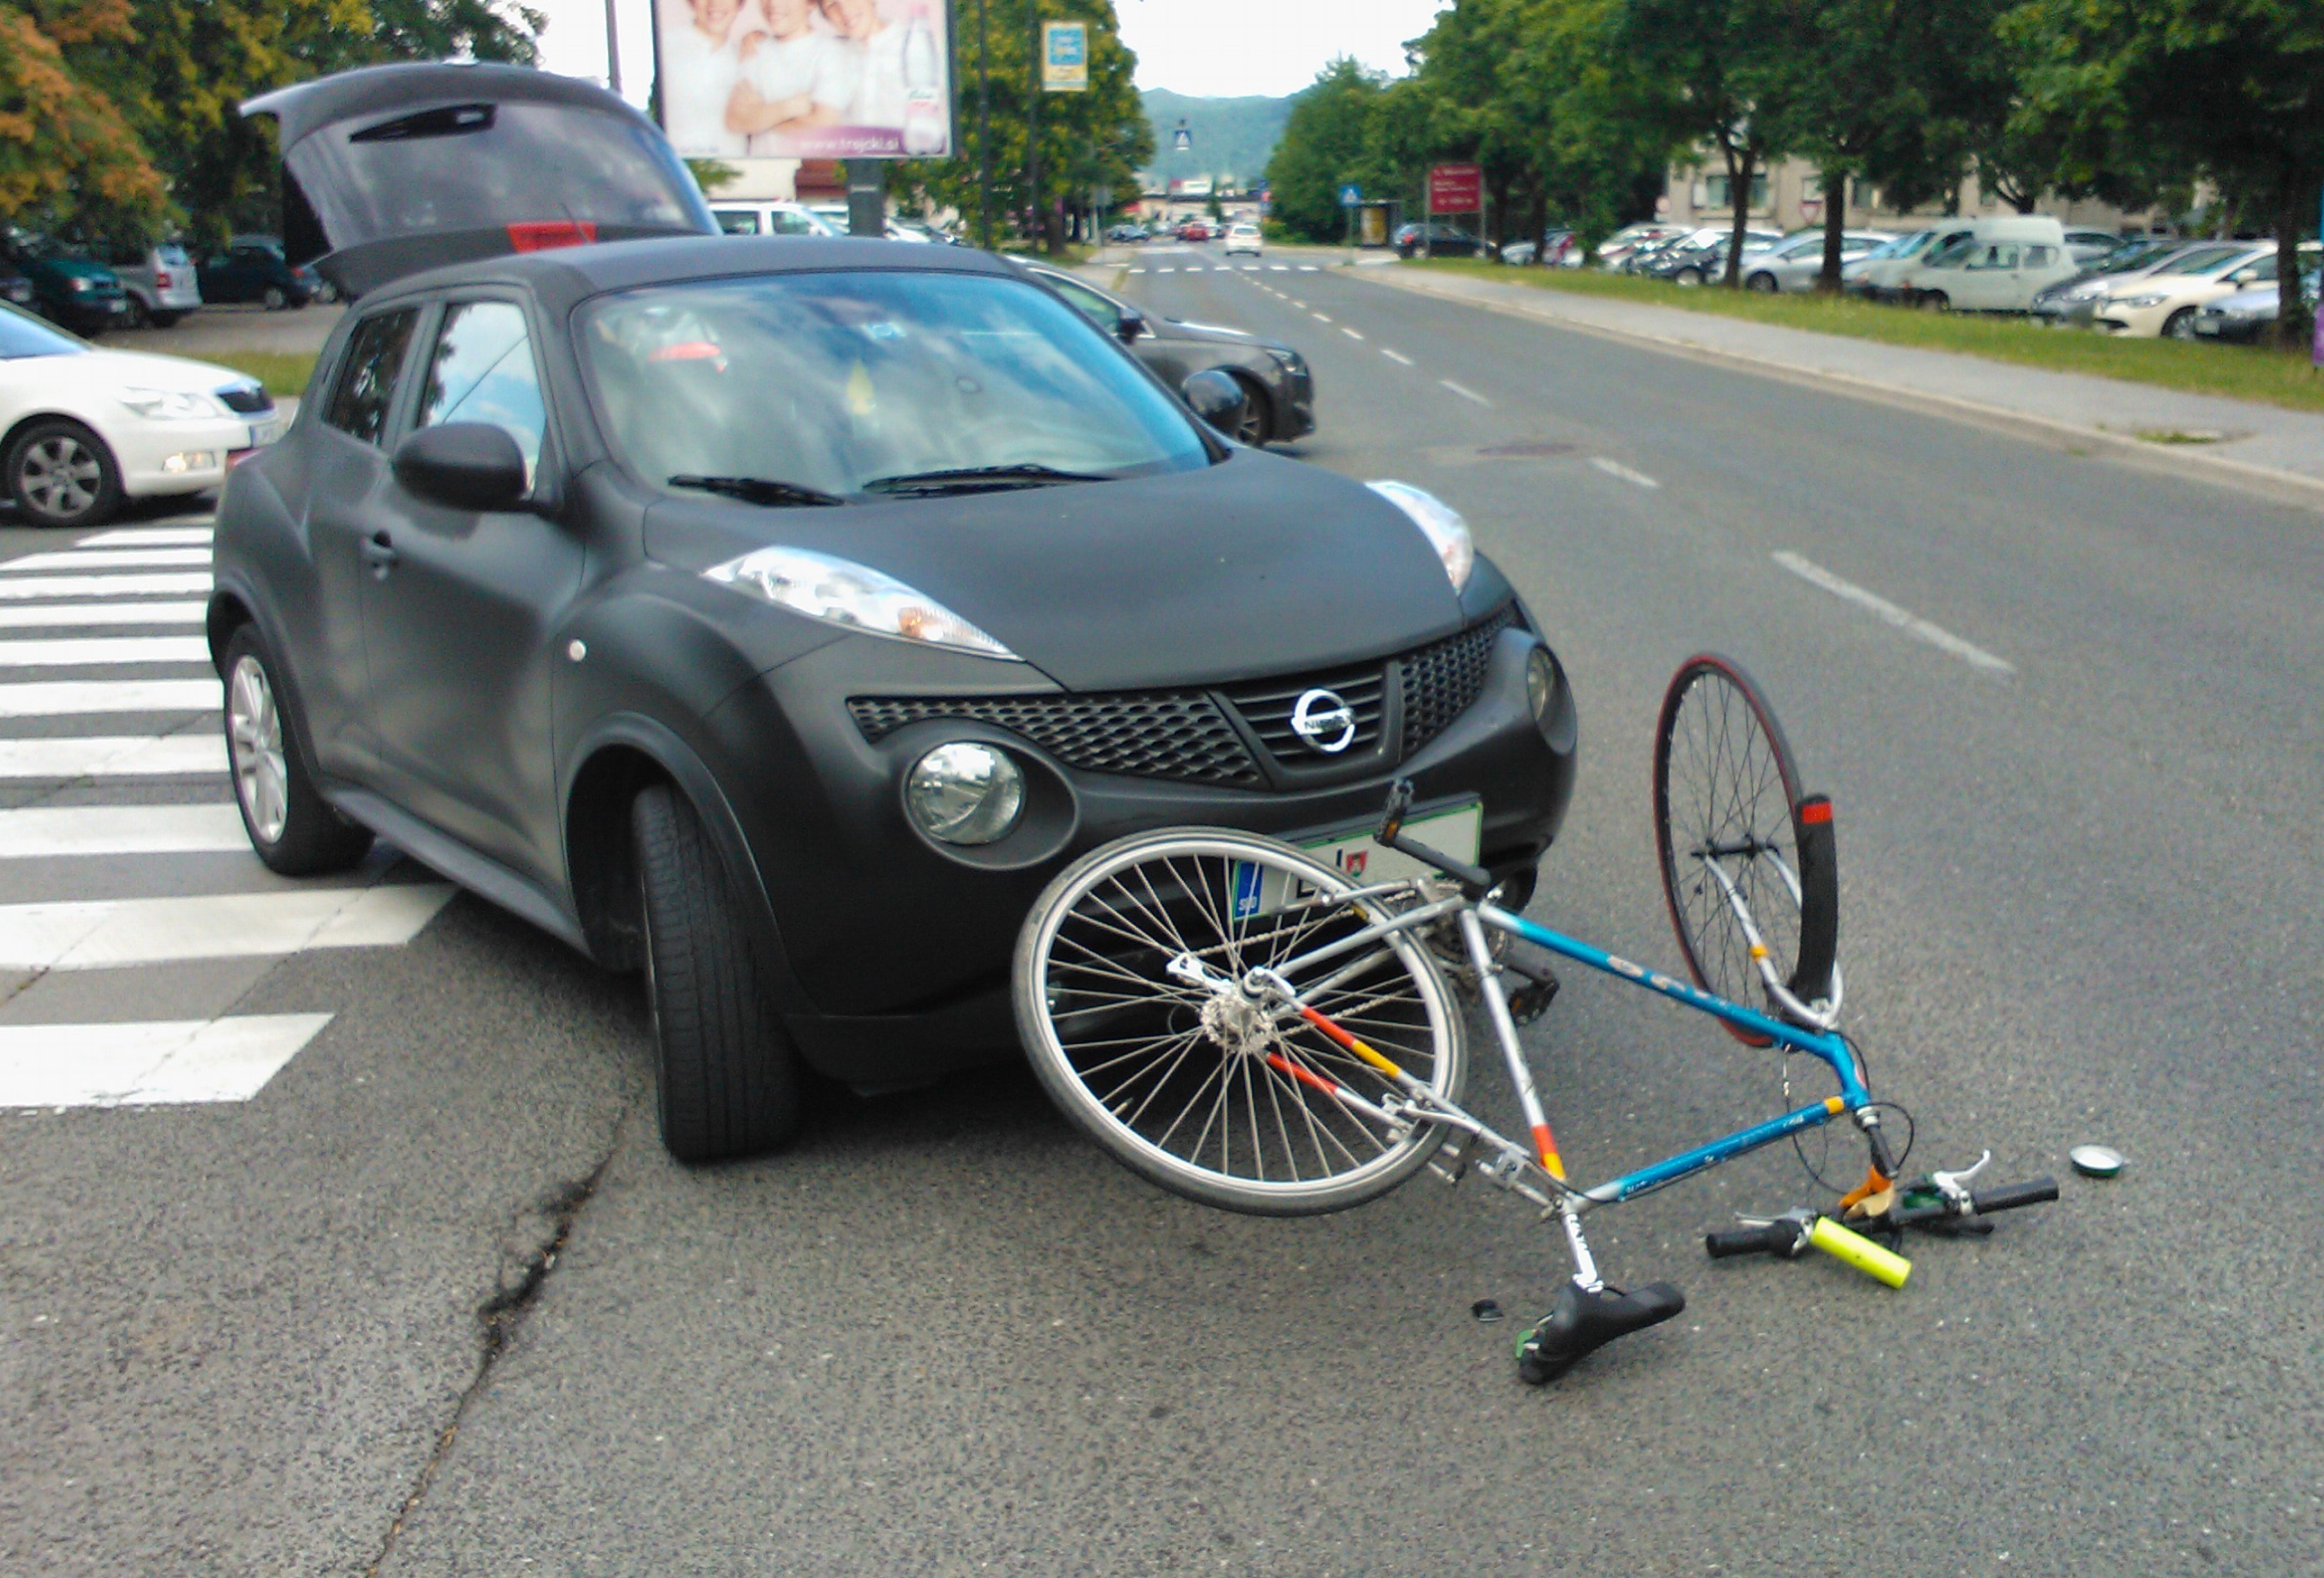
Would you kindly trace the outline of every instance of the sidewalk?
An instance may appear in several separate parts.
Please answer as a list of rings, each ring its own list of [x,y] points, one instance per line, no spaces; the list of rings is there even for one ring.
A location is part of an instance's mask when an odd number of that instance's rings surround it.
[[[1867,398],[2122,456],[2150,468],[2242,487],[2311,507],[2324,508],[2324,415],[2077,374],[2054,373],[1949,352],[1904,346],[1521,284],[1383,267],[1345,271],[1348,277],[1521,316]]]

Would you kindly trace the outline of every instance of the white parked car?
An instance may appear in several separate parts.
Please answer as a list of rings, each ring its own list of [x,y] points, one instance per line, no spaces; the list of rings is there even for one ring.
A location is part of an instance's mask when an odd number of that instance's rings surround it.
[[[2202,306],[2275,278],[2275,247],[2272,244],[2237,248],[2222,255],[2198,252],[2171,263],[2141,278],[2131,278],[2111,284],[2096,303],[2094,324],[2100,330],[2127,337],[2194,337],[2194,323]]]
[[[797,202],[778,200],[754,201],[730,200],[712,203],[711,210],[723,233],[731,235],[843,235],[846,234],[844,213],[835,228],[821,215]]]
[[[1241,251],[1256,257],[1263,254],[1263,241],[1259,227],[1254,225],[1238,224],[1230,227],[1225,237],[1224,253],[1231,256]]]
[[[1821,274],[1825,237],[1818,231],[1792,235],[1772,247],[1747,250],[1742,262],[1742,281],[1747,289],[1765,292],[1812,291]],[[1844,266],[1897,239],[1893,233],[1871,231],[1844,231],[1841,239],[1841,260]]]
[[[7,493],[24,523],[60,527],[93,526],[115,513],[125,498],[194,494],[220,486],[240,453],[273,442],[286,425],[261,384],[231,369],[171,356],[98,348],[19,309],[0,305],[0,429],[9,435],[0,463]]]
[[[2035,295],[2075,276],[2081,269],[2066,246],[2063,227],[2054,217],[2015,216],[1971,220],[1966,232],[1929,251],[1900,274],[1895,293],[1906,302],[1942,309],[2018,313],[2029,311]]]

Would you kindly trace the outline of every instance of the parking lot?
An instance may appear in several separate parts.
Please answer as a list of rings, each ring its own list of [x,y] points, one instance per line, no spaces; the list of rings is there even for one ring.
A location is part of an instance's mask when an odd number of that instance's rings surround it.
[[[2324,1000],[2318,940],[2324,562],[2314,513],[2033,441],[1363,283],[1305,255],[1151,245],[1120,282],[1146,309],[1288,339],[1315,369],[1320,430],[1290,452],[1354,477],[1404,476],[1456,504],[1542,620],[1581,698],[1582,780],[1531,912],[1666,969],[1676,962],[1654,872],[1646,789],[1653,708],[1670,671],[1704,648],[1739,658],[1770,691],[1812,783],[1838,804],[1849,1018],[1928,1165],[2061,1175],[2066,1196],[1972,1243],[1929,1242],[1895,1294],[1825,1261],[1708,1263],[1699,1234],[1809,1197],[1784,1148],[1600,1219],[1608,1275],[1685,1287],[1689,1311],[1538,1392],[1512,1379],[1508,1324],[1471,1319],[1481,1297],[1529,1319],[1563,1272],[1546,1232],[1502,1197],[1419,1181],[1359,1213],[1297,1223],[1226,1217],[1157,1193],[1076,1139],[1017,1066],[873,1098],[828,1091],[789,1154],[687,1172],[657,1146],[641,992],[389,851],[349,876],[294,884],[265,874],[238,840],[198,628],[207,516],[152,511],[80,540],[0,528],[0,1572],[75,1573],[1832,1572],[2292,1573],[2324,1559],[2314,1319],[2303,1277],[2324,1243],[2297,1182],[2315,1162]],[[1526,1036],[1545,1099],[1577,1170],[1600,1177],[1769,1109],[1782,1075],[1711,1029],[1581,980]],[[2068,1177],[2064,1151],[2094,1140],[2131,1158],[2112,1184]]]

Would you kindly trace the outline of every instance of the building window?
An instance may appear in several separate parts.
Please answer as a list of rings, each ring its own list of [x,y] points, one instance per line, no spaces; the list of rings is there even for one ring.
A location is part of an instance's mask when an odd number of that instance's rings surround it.
[[[1702,207],[1708,209],[1732,211],[1731,180],[1724,173],[1709,176],[1703,183],[1704,196]],[[1749,208],[1763,211],[1768,205],[1768,180],[1765,171],[1753,174],[1749,192]]]

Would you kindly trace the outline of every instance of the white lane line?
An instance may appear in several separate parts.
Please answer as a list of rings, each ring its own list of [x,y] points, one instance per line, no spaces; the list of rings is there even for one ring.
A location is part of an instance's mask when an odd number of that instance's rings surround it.
[[[1306,310],[1306,304],[1301,300],[1286,298],[1294,307],[1303,310]]]
[[[190,546],[210,544],[214,536],[214,527],[208,525],[143,528],[121,528],[100,531],[74,544],[77,549],[105,548]]]
[[[142,1105],[248,1101],[255,1094],[335,1017],[327,1012],[227,1017],[216,1020],[86,1024],[14,1025],[0,1027],[0,1108]]]
[[[203,603],[189,602],[136,602],[8,605],[0,604],[0,629],[120,625],[201,625],[206,612]]]
[[[1148,271],[1143,266],[1134,266],[1128,269],[1129,273],[1134,275],[1144,274]]]
[[[202,959],[285,955],[310,949],[404,946],[447,903],[456,890],[447,884],[384,884],[369,888],[305,890],[193,897],[0,905],[0,968],[21,970],[85,970]]]
[[[1290,265],[1274,264],[1276,265],[1268,265],[1270,272],[1290,272]]]
[[[1310,313],[1317,321],[1326,324],[1331,324],[1333,320],[1326,315],[1319,311]]]
[[[103,806],[46,807],[0,810],[0,860],[146,854],[232,853],[250,847],[236,806],[227,803],[202,805]]]
[[[212,552],[206,547],[114,549],[76,549],[34,553],[0,562],[0,572],[17,573],[75,572],[86,569],[152,569],[167,568],[208,566]]]
[[[199,636],[161,636],[39,640],[0,640],[0,668],[150,663],[209,663],[210,656],[207,641]]]
[[[1409,367],[1416,365],[1413,359],[1391,348],[1382,347],[1381,355],[1401,365]]]
[[[1656,479],[1610,457],[1592,457],[1591,465],[1608,475],[1647,489],[1659,489],[1660,484]]]
[[[1318,265],[1304,264],[1297,266],[1297,272],[1318,272]]]
[[[187,734],[165,736],[89,736],[0,740],[0,779],[62,779],[225,774],[229,766],[223,735]]]
[[[1176,269],[1172,266],[1160,266],[1155,272],[1160,274],[1167,274],[1175,272]]]
[[[206,572],[181,574],[56,576],[11,577],[0,576],[0,598],[13,601],[32,599],[207,594],[212,587],[212,576]]]
[[[1481,405],[1490,406],[1492,402],[1486,397],[1450,379],[1439,379],[1441,385],[1454,393]]]
[[[1360,332],[1351,328],[1342,326],[1342,332],[1351,337],[1359,341],[1363,341],[1366,337]]]
[[[223,704],[223,685],[217,678],[121,681],[50,681],[0,685],[0,717],[63,716],[79,714],[196,711],[217,711]]]
[[[1254,273],[1259,272],[1259,265],[1254,264],[1240,265],[1240,272],[1247,273]]]
[[[1772,556],[1780,566],[1802,578],[1875,614],[1886,623],[1987,671],[2004,675],[2015,672],[2013,664],[1843,578],[1794,552],[1778,549]]]

